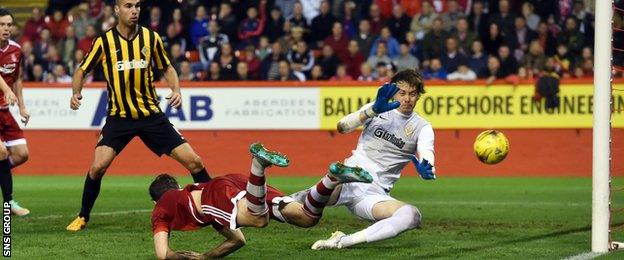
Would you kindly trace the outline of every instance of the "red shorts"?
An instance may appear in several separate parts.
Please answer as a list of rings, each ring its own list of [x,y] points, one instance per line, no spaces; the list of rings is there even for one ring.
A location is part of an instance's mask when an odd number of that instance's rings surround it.
[[[26,142],[23,131],[18,124],[8,109],[0,109],[0,140],[4,142],[7,147],[23,144],[26,144]]]
[[[235,229],[239,227],[236,222],[236,218],[237,210],[236,206],[238,201],[244,197],[246,193],[247,176],[236,174],[232,174],[216,178],[210,181],[210,185],[205,187],[202,193],[201,202],[204,214],[209,214],[213,216],[216,222],[231,229]],[[273,205],[273,199],[279,197],[285,197],[284,193],[270,186],[267,186],[266,202],[270,210]],[[274,217],[269,209],[270,217]]]

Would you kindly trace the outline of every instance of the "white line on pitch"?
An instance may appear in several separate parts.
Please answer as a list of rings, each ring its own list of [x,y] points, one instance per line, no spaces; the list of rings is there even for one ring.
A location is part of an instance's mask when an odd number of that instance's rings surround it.
[[[564,260],[586,260],[593,259],[602,255],[607,254],[605,253],[588,252],[584,252],[586,253],[583,253],[565,258]]]
[[[92,213],[91,216],[101,216],[120,215],[132,214],[139,213],[143,213],[150,212],[153,210],[151,209],[141,209],[137,210],[120,211],[104,212],[100,212]],[[29,219],[34,219],[38,220],[43,219],[50,219],[67,218],[65,217],[70,218],[76,215],[62,215],[59,214],[55,215],[40,216],[34,217],[26,217]]]
[[[578,206],[591,206],[590,202],[585,203],[571,202],[540,202],[518,201],[418,201],[413,203],[416,205],[422,204],[441,205],[467,205],[498,206],[559,206],[563,207]]]

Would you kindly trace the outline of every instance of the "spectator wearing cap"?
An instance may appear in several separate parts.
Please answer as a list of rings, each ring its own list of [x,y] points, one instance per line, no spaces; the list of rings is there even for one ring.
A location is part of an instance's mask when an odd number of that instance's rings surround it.
[[[344,61],[348,55],[347,46],[349,41],[348,37],[344,34],[342,24],[339,22],[335,22],[332,27],[332,34],[324,39],[324,45],[330,45],[334,51],[337,55],[340,60]]]
[[[320,13],[312,20],[310,30],[311,28],[311,37],[314,42],[315,46],[321,46],[322,43],[318,43],[324,40],[332,34],[332,29],[334,24],[337,20],[330,12],[330,4],[326,1],[321,1],[320,8]],[[345,46],[346,49],[346,43]]]
[[[381,31],[380,35],[373,43],[371,51],[372,52],[368,55],[373,56],[376,52],[377,46],[381,43],[385,43],[385,44],[387,48],[387,54],[390,58],[394,58],[398,56],[400,52],[399,47],[399,43],[392,35],[389,28],[387,27],[383,27]]]
[[[400,42],[405,42],[405,32],[409,31],[410,27],[411,19],[406,15],[402,6],[400,5],[394,5],[392,8],[392,16],[387,21],[387,25],[391,31],[391,35],[395,38]]]
[[[433,28],[433,24],[434,20],[439,16],[435,13],[431,4],[429,1],[422,1],[421,6],[421,11],[413,17],[410,27],[412,32],[414,32],[417,39],[422,40],[429,31]]]
[[[348,54],[342,62],[345,66],[347,74],[351,76],[351,77],[355,79],[359,77],[361,64],[365,62],[365,56],[360,53],[358,44],[356,40],[351,40],[348,44]]]
[[[285,20],[280,11],[279,7],[275,7],[271,10],[270,15],[266,21],[266,25],[262,34],[267,37],[268,37],[269,41],[273,42],[283,36],[284,36],[284,31],[283,29]]]

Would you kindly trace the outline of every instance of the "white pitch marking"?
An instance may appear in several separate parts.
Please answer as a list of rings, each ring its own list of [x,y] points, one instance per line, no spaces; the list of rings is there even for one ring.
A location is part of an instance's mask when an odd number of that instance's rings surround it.
[[[588,252],[584,252],[586,253],[583,253],[568,257],[563,260],[586,260],[593,259],[602,255],[607,254],[605,253]]]
[[[138,213],[143,213],[150,212],[153,210],[151,209],[141,209],[137,210],[120,211],[104,212],[100,212],[92,213],[91,216],[103,216],[118,215],[122,215]],[[48,219],[69,218],[77,216],[75,215],[63,215],[57,214],[55,215],[40,216],[34,217],[27,217],[24,219],[31,219],[35,220],[44,219]]]

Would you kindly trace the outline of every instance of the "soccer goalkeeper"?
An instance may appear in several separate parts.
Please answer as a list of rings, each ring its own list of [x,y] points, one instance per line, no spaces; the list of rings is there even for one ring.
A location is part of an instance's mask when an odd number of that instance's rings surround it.
[[[265,184],[265,169],[273,165],[284,167],[289,164],[288,158],[278,153],[266,150],[259,142],[249,146],[253,156],[250,174],[248,178],[244,175],[234,174],[218,177],[204,183],[189,185],[182,190],[174,178],[166,174],[159,175],[151,184],[149,190],[151,197],[156,203],[152,216],[152,226],[156,255],[160,259],[198,259],[224,257],[245,245],[245,238],[239,227],[264,227],[268,224],[269,218],[301,227],[310,227],[317,224],[330,194],[338,184],[352,182],[372,182],[372,177],[365,171],[360,168],[344,166],[340,163],[333,163],[329,168],[329,173],[306,193],[305,205],[294,201],[276,189]],[[213,249],[203,254],[187,251],[174,251],[169,248],[168,237],[171,230],[194,230],[210,225],[227,239]]]
[[[434,132],[429,122],[413,112],[416,103],[421,95],[425,92],[422,77],[414,68],[396,73],[389,82],[378,89],[376,100],[372,103],[365,105],[359,110],[342,118],[337,125],[339,133],[348,133],[360,126],[364,126],[357,145],[350,158],[345,159],[345,165],[361,167],[372,175],[373,183],[346,183],[335,188],[327,205],[344,205],[355,215],[363,219],[376,222],[365,229],[349,235],[339,231],[333,233],[329,239],[316,241],[311,248],[316,250],[348,247],[362,243],[367,243],[392,238],[405,231],[418,227],[421,221],[421,212],[414,206],[395,199],[389,194],[394,184],[399,178],[404,167],[411,162],[415,165],[417,171],[424,180],[435,180],[434,157]],[[305,201],[307,190],[293,194],[296,201]],[[390,98],[396,101],[389,102]]]

